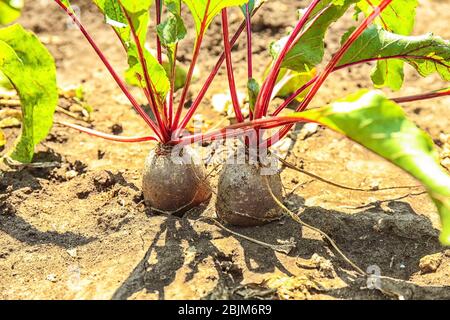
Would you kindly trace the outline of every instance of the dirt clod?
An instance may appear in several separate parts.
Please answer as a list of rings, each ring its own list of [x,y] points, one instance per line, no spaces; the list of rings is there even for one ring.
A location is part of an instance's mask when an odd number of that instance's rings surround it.
[[[105,170],[97,173],[92,177],[94,184],[98,190],[104,190],[110,187],[115,184],[116,181],[115,178],[111,172]]]
[[[111,127],[111,131],[114,135],[118,135],[122,133],[123,133],[123,126],[120,124],[115,124]]]
[[[439,267],[441,265],[442,259],[442,255],[441,253],[437,253],[435,254],[426,256],[420,259],[419,266],[420,270],[422,274],[431,273],[435,272]]]

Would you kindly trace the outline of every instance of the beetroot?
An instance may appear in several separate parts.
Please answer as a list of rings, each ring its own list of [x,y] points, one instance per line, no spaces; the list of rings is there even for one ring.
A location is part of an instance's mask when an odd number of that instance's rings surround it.
[[[282,184],[280,175],[278,170],[269,169],[262,161],[255,161],[253,164],[247,157],[245,163],[231,163],[234,161],[227,161],[222,170],[219,180],[216,207],[217,214],[221,220],[229,224],[246,227],[260,225],[279,219],[282,213],[279,207],[273,198],[267,185],[278,199],[282,199]],[[272,156],[269,160],[273,160]]]
[[[152,209],[159,212],[175,214],[183,213],[192,208],[208,200],[211,196],[211,191],[204,167],[199,160],[198,154],[192,149],[187,147],[181,148],[167,146],[160,144],[150,152],[145,162],[143,174],[143,183],[142,187],[145,203]]]

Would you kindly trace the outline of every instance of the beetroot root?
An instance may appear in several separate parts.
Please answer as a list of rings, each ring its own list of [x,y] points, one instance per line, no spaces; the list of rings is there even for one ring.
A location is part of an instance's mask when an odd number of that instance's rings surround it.
[[[150,152],[145,162],[143,177],[143,184],[142,188],[146,205],[153,210],[164,213],[177,214],[183,213],[196,206],[208,200],[211,196],[211,190],[204,167],[199,160],[198,154],[193,150],[189,148],[184,148],[175,151],[174,147],[162,145],[158,145],[155,149]]]
[[[216,207],[217,214],[220,219],[229,224],[246,227],[253,226],[262,225],[281,218],[282,212],[269,190],[268,184],[275,198],[282,199],[282,185],[281,178],[278,172],[274,172],[270,175],[263,174],[264,167],[261,163],[253,164],[247,162],[240,164],[225,164],[219,179]]]

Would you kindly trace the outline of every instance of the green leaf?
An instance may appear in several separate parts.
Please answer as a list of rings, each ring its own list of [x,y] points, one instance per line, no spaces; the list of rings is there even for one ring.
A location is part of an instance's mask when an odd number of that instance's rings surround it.
[[[148,11],[149,8],[153,5],[154,1],[155,0],[120,0],[121,3],[127,12],[141,14],[142,11]]]
[[[123,35],[122,38],[125,37],[128,39],[130,35],[130,29],[126,30],[128,26],[128,22],[119,2],[114,0],[106,0],[104,4],[104,10],[106,23],[112,26],[118,31],[128,32],[128,36]]]
[[[178,42],[182,40],[186,36],[187,32],[183,21],[179,15],[175,15],[171,14],[167,19],[157,26],[157,33],[162,45],[167,48],[170,49]]]
[[[356,142],[388,160],[412,175],[425,186],[430,196],[436,205],[440,214],[442,225],[441,242],[446,245],[450,245],[450,177],[439,164],[438,154],[430,137],[407,118],[402,108],[378,91],[361,91],[326,107],[295,113],[296,117],[319,123],[345,135]]]
[[[10,90],[14,89],[8,78],[1,72],[0,73],[0,89],[3,89]]]
[[[183,21],[180,15],[181,11],[181,0],[167,0],[164,2],[170,15],[167,19],[157,26],[157,34],[160,40],[161,45],[166,48],[167,51],[168,63],[163,63],[164,68],[168,77],[174,82],[174,90],[177,90],[185,84],[186,74],[183,69],[177,66],[174,75],[175,79],[171,79],[173,72],[173,68],[175,64],[176,54],[176,44],[186,37],[187,31]]]
[[[275,88],[278,88],[278,90],[274,90],[275,96],[283,98],[287,97],[294,93],[298,89],[304,85],[314,77],[317,71],[314,69],[308,72],[298,72],[284,68],[283,67],[280,71]],[[297,100],[301,102],[307,93],[307,90],[304,90],[303,93],[296,97],[296,101]]]
[[[175,15],[181,16],[181,0],[164,0],[164,3],[167,9],[167,11]]]
[[[148,73],[150,77],[152,83],[161,100],[164,101],[170,87],[170,84],[165,70],[163,66],[159,64],[157,60],[148,50],[144,50],[144,54]],[[143,75],[144,73],[142,66],[139,61],[136,45],[132,44],[128,51],[128,63],[130,67],[126,72],[125,77],[127,82],[132,85],[137,86],[145,87],[146,85],[145,80]]]
[[[413,30],[415,21],[416,11],[418,4],[418,0],[396,0],[391,3],[374,22],[376,24],[388,31],[401,35],[409,35]],[[399,90],[403,83],[403,62],[399,60],[388,60],[386,61],[378,61],[372,75],[372,79],[376,87],[389,87],[394,90]],[[380,4],[382,0],[371,0],[369,5],[368,0],[363,0],[357,3],[357,14],[362,11],[365,16],[369,15],[373,10],[372,6],[376,6]]]
[[[400,60],[396,59],[389,59],[391,60],[378,61],[371,75],[372,82],[373,82],[376,88],[388,87],[395,91],[400,90],[402,86],[404,79],[404,62]]]
[[[300,72],[308,71],[312,69],[322,61],[324,54],[324,39],[326,32],[331,24],[339,19],[348,9],[351,5],[357,2],[357,0],[322,0],[314,10],[310,19],[310,24],[314,16],[323,10],[321,15],[292,48],[287,54],[282,63],[282,67],[294,70]],[[271,54],[275,59],[282,49],[288,38],[287,36],[271,44],[270,49]]]
[[[248,2],[249,12],[250,16],[251,14],[255,8],[256,7],[258,6],[261,1],[253,0],[249,0]],[[240,7],[240,8],[244,16],[248,15],[247,14],[246,11],[248,10],[246,9],[247,5],[245,4],[241,6]]]
[[[52,126],[53,116],[58,100],[58,92],[56,84],[56,70],[54,60],[48,51],[41,43],[35,35],[25,30],[19,25],[13,25],[6,28],[0,29],[0,71],[4,73],[14,86],[21,100],[22,115],[23,119],[22,129],[22,133],[12,153],[11,157],[16,160],[24,163],[31,162],[33,155],[35,146],[45,138]]]
[[[170,84],[163,66],[159,64],[156,58],[145,48],[145,44],[149,22],[149,10],[154,1],[152,0],[143,0],[139,1],[131,0],[95,0],[95,3],[104,14],[106,23],[110,24],[119,36],[127,52],[129,69],[125,71],[125,78],[128,83],[135,86],[145,87],[146,85],[144,74],[144,69],[140,62],[138,51],[132,32],[131,23],[136,34],[143,51],[149,76],[152,83],[161,101],[164,101],[170,87]]]
[[[352,45],[340,61],[338,65],[342,65],[358,61],[376,58],[386,58],[386,60],[379,61],[372,74],[372,79],[376,87],[388,86],[395,90],[401,88],[403,81],[403,66],[404,62],[409,64],[416,69],[419,74],[424,77],[435,73],[439,74],[444,81],[450,81],[450,42],[432,34],[428,34],[420,36],[405,36],[392,33],[385,30],[378,26],[374,25],[365,30],[357,40]]]
[[[248,2],[250,0],[182,0],[188,7],[191,12],[194,19],[197,35],[200,35],[201,31],[205,32],[211,23],[215,16],[221,12],[221,10],[227,7],[240,6]]]
[[[23,1],[21,0],[0,0],[0,25],[5,25],[10,23],[19,18],[21,13],[21,9],[23,8]]]
[[[250,109],[253,113],[258,95],[260,91],[260,86],[258,82],[255,79],[251,78],[250,78],[247,83],[247,85],[249,104]]]
[[[387,7],[375,21],[375,23],[391,32],[403,35],[409,35],[413,30],[415,21],[416,11],[418,4],[418,0],[395,0]],[[367,16],[373,12],[373,7],[378,6],[383,0],[371,0],[370,3],[366,0],[362,0],[357,3],[357,13],[362,12]]]
[[[93,0],[93,3],[102,11],[100,12],[104,12],[105,2],[107,0]]]
[[[187,69],[183,66],[179,65],[181,64],[177,62],[175,74],[174,89],[176,91],[184,87],[185,83],[186,83]],[[163,66],[165,70],[167,75],[171,75],[171,69],[172,65],[168,62],[163,60]],[[193,78],[195,79],[195,75]]]

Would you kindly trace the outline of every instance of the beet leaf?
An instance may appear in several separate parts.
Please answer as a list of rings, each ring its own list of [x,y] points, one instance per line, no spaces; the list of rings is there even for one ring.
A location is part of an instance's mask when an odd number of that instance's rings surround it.
[[[322,61],[324,54],[324,37],[331,24],[338,20],[348,9],[351,5],[357,2],[356,0],[322,0],[313,11],[312,16],[309,20],[312,24],[309,28],[296,42],[291,48],[283,60],[282,67],[294,70],[300,72],[308,71],[312,69]],[[273,43],[270,47],[270,53],[275,59],[281,51],[287,40],[288,36]],[[314,21],[312,21],[317,14],[321,15]]]
[[[409,35],[413,30],[416,14],[416,9],[418,5],[418,0],[394,0],[388,7],[374,22],[376,24],[391,32],[403,35]],[[357,14],[362,11],[366,16],[371,13],[374,7],[379,5],[382,0],[361,0],[356,4]]]
[[[13,85],[17,92],[21,100],[22,116],[22,133],[11,154],[12,159],[25,163],[28,163],[32,161],[35,146],[45,138],[52,126],[54,113],[58,100],[58,92],[56,82],[56,71],[54,59],[33,33],[27,31],[18,24],[0,29],[0,70],[9,80]]]
[[[397,89],[401,88],[403,81],[403,62],[410,64],[423,77],[428,76],[434,73],[438,73],[444,81],[450,81],[450,42],[432,34],[428,34],[420,36],[405,36],[392,33],[385,30],[378,26],[371,26],[361,34],[361,36],[357,39],[339,62],[340,66],[358,61],[375,59],[379,59],[378,63],[372,74],[372,80],[377,87],[388,85],[392,88]]]
[[[394,102],[385,97],[380,91],[362,91],[338,101],[329,106],[297,113],[294,116],[324,125],[344,135],[393,163],[409,173],[423,184],[437,207],[441,217],[442,231],[440,239],[443,244],[450,245],[450,177],[440,165],[438,153],[434,147],[432,139],[407,118],[402,108]]]
[[[204,32],[208,28],[215,16],[216,16],[220,13],[222,9],[229,7],[236,6],[240,6],[248,2],[250,0],[183,0],[190,10],[194,19],[197,35],[199,35]]]

